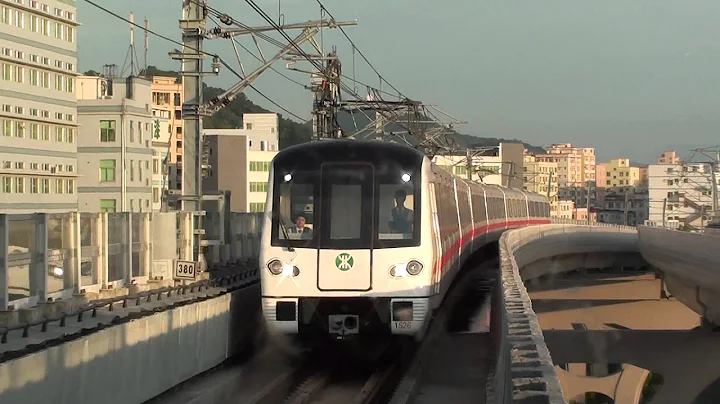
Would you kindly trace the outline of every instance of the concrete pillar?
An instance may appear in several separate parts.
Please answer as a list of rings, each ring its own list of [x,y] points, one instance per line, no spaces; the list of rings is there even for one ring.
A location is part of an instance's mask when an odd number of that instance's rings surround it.
[[[100,271],[98,280],[102,289],[107,289],[109,285],[109,243],[108,220],[108,212],[103,212],[98,215],[97,229],[98,231],[94,233],[96,236],[96,241],[100,251],[100,260],[99,271]]]
[[[35,223],[35,248],[31,250],[30,276],[29,280],[30,296],[37,296],[39,302],[43,302],[47,300],[48,242],[48,215],[44,213],[39,213],[34,215]]]
[[[140,261],[141,262],[139,275],[143,277],[149,276],[152,265],[152,213],[140,213],[141,221],[140,233],[141,241]]]
[[[126,287],[130,285],[132,277],[132,262],[133,242],[132,233],[133,217],[131,212],[122,212],[122,238],[123,250],[122,254],[121,267],[123,271],[123,279]]]
[[[78,288],[80,278],[79,273],[80,269],[78,256],[79,244],[79,239],[76,237],[79,224],[75,217],[80,213],[68,213],[63,216],[62,223],[63,227],[62,232],[62,247],[65,252],[63,263],[63,289],[70,289],[74,291]]]
[[[237,229],[238,225],[237,214],[231,213],[228,218],[228,238],[226,242],[229,248],[229,258],[230,262],[234,263],[238,261],[240,256],[238,252],[239,244],[237,238]]]
[[[193,219],[192,212],[179,212],[180,226],[180,259],[185,260],[192,260],[193,256]]]
[[[0,313],[7,311],[9,300],[8,288],[9,284],[8,251],[9,231],[8,215],[4,214],[0,214]]]

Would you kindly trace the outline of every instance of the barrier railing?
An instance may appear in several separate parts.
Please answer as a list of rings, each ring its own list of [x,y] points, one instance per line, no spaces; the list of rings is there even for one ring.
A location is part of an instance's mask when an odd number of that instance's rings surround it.
[[[136,307],[149,302],[155,297],[156,301],[161,301],[164,296],[168,298],[172,297],[174,292],[178,295],[190,294],[214,287],[221,287],[234,285],[242,279],[251,282],[257,278],[257,265],[248,265],[240,272],[217,278],[201,280],[188,284],[160,288],[112,298],[98,300],[84,305],[77,309],[66,312],[62,312],[33,321],[29,321],[11,326],[4,327],[0,326],[0,344],[7,344],[11,332],[22,330],[22,338],[27,338],[31,328],[39,326],[42,333],[47,332],[49,324],[56,322],[59,327],[65,327],[68,318],[76,318],[78,323],[82,322],[85,313],[91,312],[91,317],[96,317],[98,309],[107,308],[109,312],[113,312],[115,303],[122,303],[122,308],[129,308],[129,302],[133,301]],[[134,316],[130,315],[132,318],[148,314],[141,311]],[[165,307],[165,309],[172,308],[172,304]],[[65,334],[57,338],[67,337]]]
[[[623,228],[636,229],[636,226],[632,226],[616,224],[607,223],[585,220],[580,220],[557,218],[552,218],[551,220],[553,224],[559,224],[578,225],[582,226],[603,227]]]
[[[491,312],[491,335],[497,354],[494,368],[487,382],[487,402],[499,404],[511,403],[524,399],[557,404],[565,404],[560,385],[536,315],[532,308],[532,303],[523,282],[518,265],[515,259],[515,252],[523,246],[546,236],[583,232],[600,233],[616,233],[633,234],[637,228],[630,226],[552,218],[552,224],[535,226],[506,232],[499,240],[500,272],[492,298]],[[629,249],[633,244],[627,243]],[[516,378],[518,385],[514,384]]]
[[[173,279],[173,262],[177,259],[190,259],[192,252],[192,212],[146,213],[104,213],[71,212],[59,214],[42,213],[23,215],[0,214],[0,313],[33,307],[42,302],[68,299],[80,295],[96,300],[101,292],[108,292],[132,285],[164,286]],[[223,220],[205,220],[205,228],[211,230],[204,243],[208,268],[235,263],[245,259],[258,257],[262,213],[207,213],[212,217],[216,215]]]

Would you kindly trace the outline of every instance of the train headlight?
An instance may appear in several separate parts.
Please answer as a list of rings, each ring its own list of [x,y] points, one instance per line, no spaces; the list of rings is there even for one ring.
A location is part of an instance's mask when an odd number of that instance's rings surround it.
[[[391,277],[395,278],[399,278],[404,277],[408,275],[414,276],[419,274],[423,270],[423,265],[419,262],[415,260],[412,260],[407,263],[402,263],[396,264],[391,267],[389,272]]]
[[[407,273],[414,276],[419,274],[422,270],[423,269],[423,265],[419,262],[414,260],[412,260],[407,264],[406,269]]]
[[[299,268],[293,265],[289,264],[284,264],[283,267],[282,271],[282,275],[288,277],[293,276],[297,276],[299,273]]]
[[[272,259],[267,265],[268,270],[274,275],[281,275],[289,277],[292,276],[298,276],[300,271],[298,267],[291,264],[285,263],[278,259]]]
[[[274,275],[279,275],[283,273],[284,266],[285,266],[283,262],[277,259],[273,259],[275,260],[270,261],[267,265],[268,270]]]

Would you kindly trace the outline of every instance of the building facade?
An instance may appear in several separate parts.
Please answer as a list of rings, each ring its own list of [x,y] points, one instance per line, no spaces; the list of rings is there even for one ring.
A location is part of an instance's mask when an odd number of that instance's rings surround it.
[[[544,195],[548,197],[551,205],[551,216],[557,217],[558,213],[558,191],[559,189],[557,171],[557,164],[544,161],[538,161],[536,157],[532,155],[524,155],[524,189],[528,191]]]
[[[171,153],[171,142],[173,135],[173,127],[169,120],[155,116],[153,119],[152,131],[152,147],[153,151],[152,172],[152,205],[153,211],[165,211],[169,209],[169,202],[167,196],[170,187],[169,176],[169,164]]]
[[[183,88],[181,80],[174,77],[153,76],[152,79],[152,115],[158,118],[167,120],[171,133],[169,153],[170,157],[167,162],[169,189],[175,194],[181,194],[183,173],[182,169],[183,145],[183,122],[181,114],[183,100]],[[172,208],[180,208],[173,205]]]
[[[264,212],[266,202],[270,163],[279,150],[278,115],[273,113],[263,114],[243,114],[243,129],[204,129],[204,135],[208,150],[209,175],[203,179],[203,191],[209,193],[230,191],[231,211],[236,212]]]
[[[523,168],[524,148],[521,143],[501,143],[496,147],[473,152],[470,158],[472,172],[469,178],[473,181],[494,185],[499,185],[519,189],[523,189]],[[468,153],[454,155],[437,155],[433,157],[433,162],[442,168],[454,174],[468,179]]]
[[[678,164],[680,163],[680,159],[677,155],[676,151],[672,150],[668,151],[664,151],[660,156],[658,159],[657,164]]]
[[[151,108],[151,81],[136,77],[110,79],[102,77],[81,76],[78,80],[78,118],[80,125],[78,136],[78,160],[79,170],[78,191],[79,209],[88,212],[152,212],[152,170],[153,150],[152,146],[153,120]]]
[[[596,197],[596,169],[595,148],[588,148],[576,147],[569,143],[549,145],[545,154],[539,154],[535,156],[536,161],[555,164],[557,166],[558,198],[560,200],[573,201],[575,207],[587,207],[588,201],[593,207]]]
[[[0,0],[0,127],[2,131],[0,154],[2,189],[0,196],[0,210],[4,213],[64,212],[77,210],[77,105],[75,97],[77,58],[76,32],[77,28],[75,2],[54,0]]]
[[[610,192],[605,196],[603,205],[597,208],[598,222],[633,226],[643,224],[648,219],[649,211],[649,195],[647,190],[641,190],[628,189],[615,192]]]
[[[702,229],[707,222],[712,219],[713,191],[712,175],[709,164],[654,164],[648,166],[650,208],[648,220],[657,224],[666,223],[671,220],[678,221],[681,229],[688,230],[695,230]],[[716,172],[716,193],[720,182],[720,172]]]
[[[631,167],[629,159],[614,159],[607,163],[603,163],[606,173],[606,188],[616,189],[621,188],[639,187],[641,181],[640,178],[640,169],[637,167]]]

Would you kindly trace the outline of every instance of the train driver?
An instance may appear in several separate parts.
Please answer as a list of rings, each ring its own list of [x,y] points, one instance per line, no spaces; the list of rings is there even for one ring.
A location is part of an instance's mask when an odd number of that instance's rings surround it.
[[[300,235],[298,236],[293,236],[289,238],[312,239],[312,229],[305,227],[306,217],[302,214],[298,214],[295,221],[295,225],[290,227],[288,230],[288,235]]]
[[[414,212],[404,206],[407,194],[405,190],[400,189],[395,192],[395,198],[396,206],[391,211],[389,225],[392,232],[397,233],[412,233],[413,229],[413,224]]]

